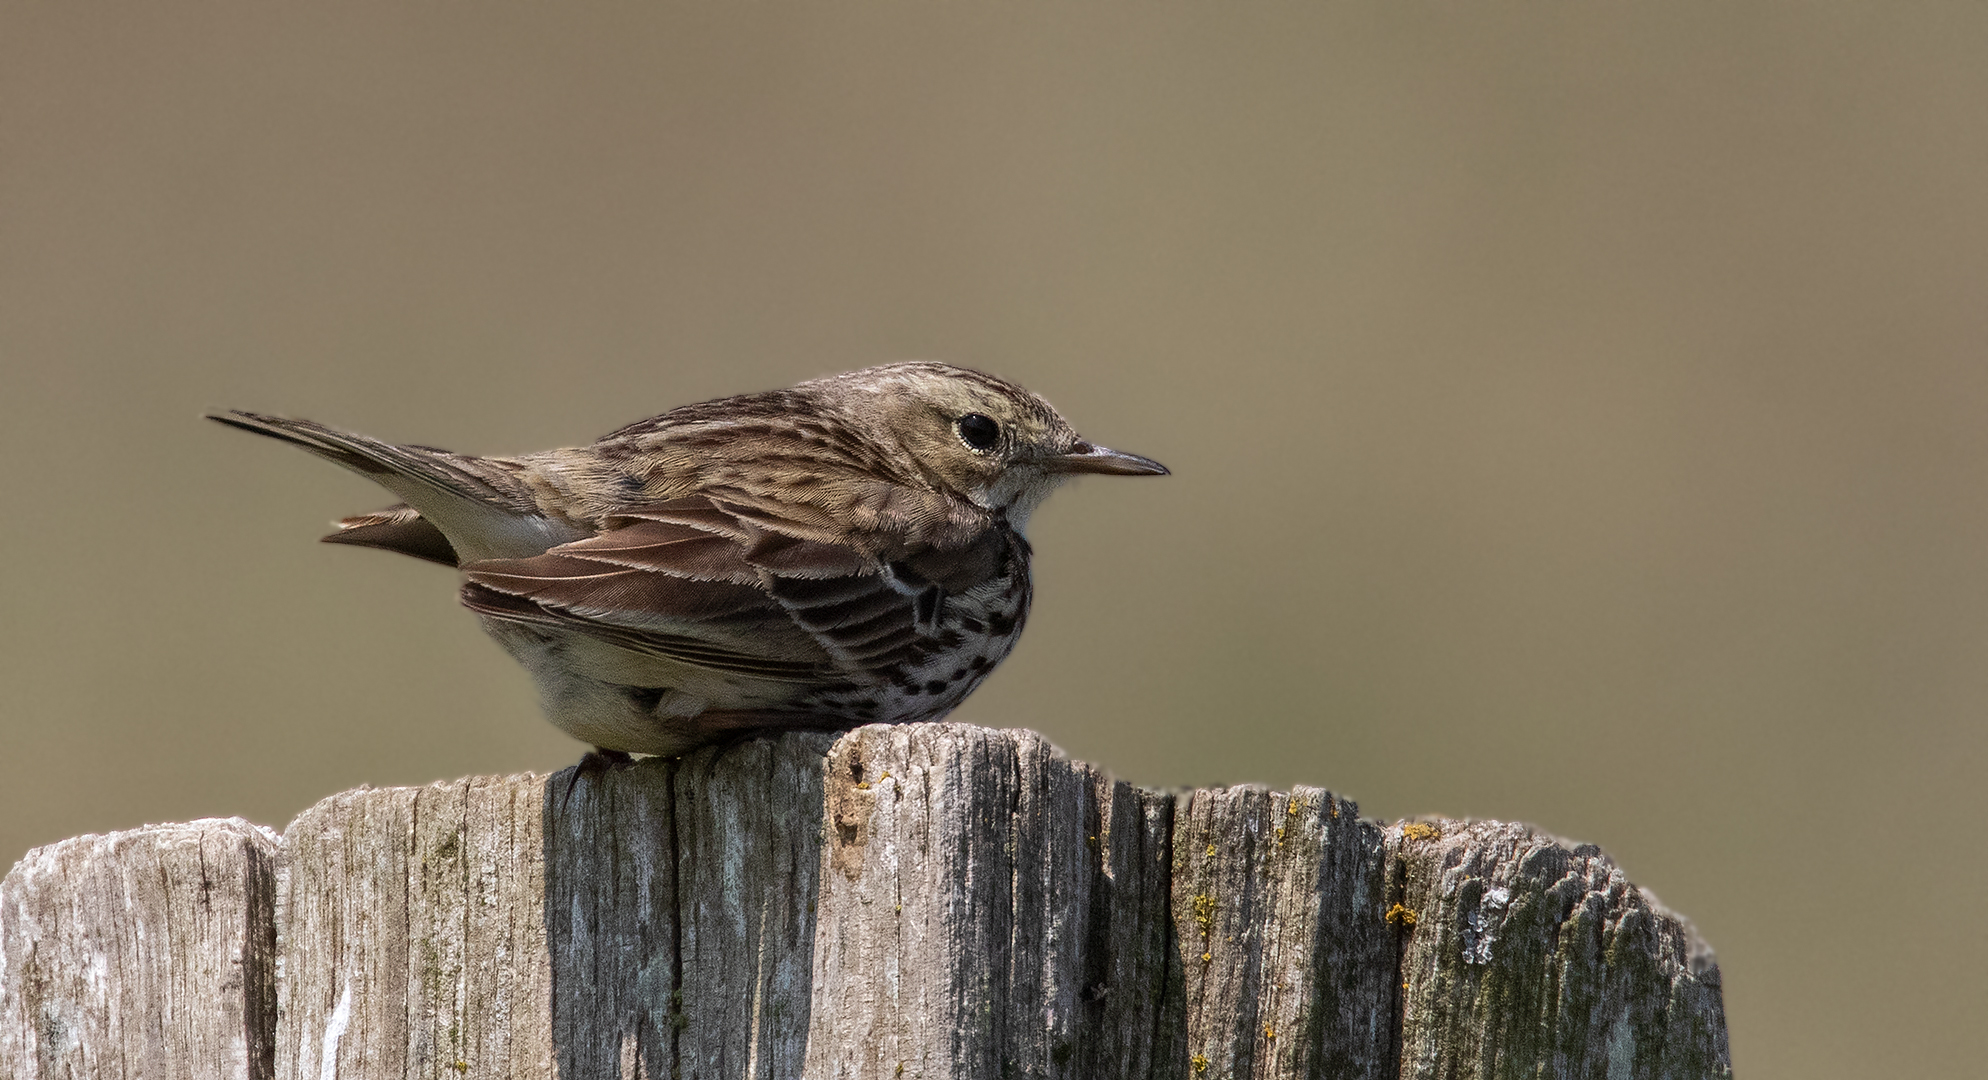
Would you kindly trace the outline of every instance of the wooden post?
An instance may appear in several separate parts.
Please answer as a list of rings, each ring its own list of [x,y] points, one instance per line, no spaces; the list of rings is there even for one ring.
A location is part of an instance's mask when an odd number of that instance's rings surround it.
[[[205,1078],[271,1075],[276,1024],[275,872],[280,842],[274,832],[230,818],[80,837],[28,853],[0,883],[0,1075],[8,1078],[75,1077]]]
[[[1322,789],[1143,791],[1066,759],[1033,732],[924,724],[755,741],[583,776],[566,772],[341,793],[304,812],[280,838],[239,821],[198,822],[67,841],[29,854],[0,886],[0,1075],[11,1077],[479,1077],[869,1078],[1701,1077],[1730,1076],[1717,967],[1690,927],[1633,886],[1598,852],[1500,822],[1375,823]]]

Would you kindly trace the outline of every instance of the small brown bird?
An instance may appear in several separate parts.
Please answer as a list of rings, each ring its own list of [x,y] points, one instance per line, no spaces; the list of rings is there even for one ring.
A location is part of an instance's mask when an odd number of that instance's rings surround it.
[[[1085,442],[1042,397],[977,371],[923,362],[886,365],[802,383],[791,388],[684,406],[615,431],[592,445],[511,457],[477,457],[384,442],[305,421],[234,411],[211,419],[289,442],[374,480],[404,501],[380,511],[345,519],[325,541],[381,548],[461,568],[461,601],[533,676],[551,722],[602,750],[669,755],[752,729],[827,728],[935,719],[955,708],[1012,649],[1031,605],[1030,550],[1022,529],[1041,500],[1073,473],[1164,475],[1158,462]]]

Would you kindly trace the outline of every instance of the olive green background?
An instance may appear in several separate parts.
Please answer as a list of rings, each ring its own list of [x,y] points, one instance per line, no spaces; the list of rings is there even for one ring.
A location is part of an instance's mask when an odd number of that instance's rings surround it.
[[[1743,1077],[1977,1076],[1988,1047],[1988,865],[1981,838],[1988,661],[1988,10],[1968,4],[1004,4],[16,4],[0,5],[0,604],[0,866],[35,843],[154,821],[237,814],[274,825],[338,789],[567,765],[583,749],[540,721],[528,682],[455,604],[451,574],[404,558],[313,543],[330,518],[389,502],[360,478],[197,418],[211,406],[289,412],[395,439],[494,453],[576,443],[673,405],[899,358],[944,358],[1012,377],[1053,400],[1088,437],[1166,461],[1173,478],[1077,482],[1037,517],[1038,604],[1022,645],[959,718],[1040,729],[1069,751],[1145,784],[1324,783],[1384,817],[1426,812],[1522,819],[1604,847],[1720,949],[1736,1064]]]

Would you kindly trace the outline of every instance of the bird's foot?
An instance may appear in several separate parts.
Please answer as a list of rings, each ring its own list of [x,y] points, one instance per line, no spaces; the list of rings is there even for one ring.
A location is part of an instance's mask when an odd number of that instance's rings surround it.
[[[574,791],[583,780],[598,782],[613,768],[632,763],[634,759],[625,751],[596,747],[581,758],[574,767],[561,803],[562,816],[571,800]]]

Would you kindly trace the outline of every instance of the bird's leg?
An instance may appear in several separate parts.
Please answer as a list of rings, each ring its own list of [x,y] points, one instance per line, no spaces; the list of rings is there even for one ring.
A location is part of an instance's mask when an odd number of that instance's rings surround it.
[[[581,758],[575,767],[567,789],[562,798],[561,812],[563,816],[575,790],[583,779],[598,781],[614,767],[631,763],[634,759],[626,751],[614,750],[596,746]]]

